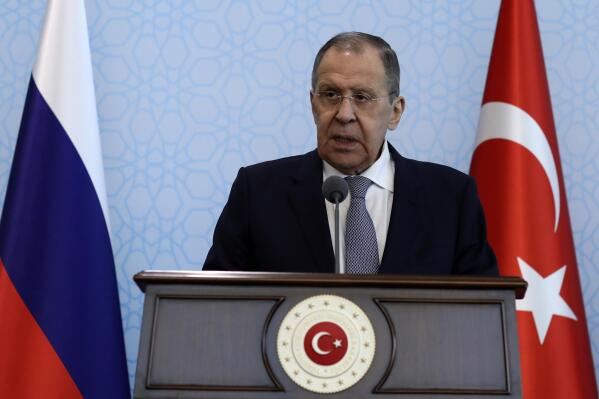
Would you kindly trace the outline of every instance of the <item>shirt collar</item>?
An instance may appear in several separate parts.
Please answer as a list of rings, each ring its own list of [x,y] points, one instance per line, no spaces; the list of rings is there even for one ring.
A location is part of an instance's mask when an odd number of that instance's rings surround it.
[[[368,178],[380,187],[393,193],[394,189],[394,163],[391,158],[387,143],[385,139],[380,157],[365,171],[361,173],[361,175]],[[349,176],[340,172],[327,162],[323,160],[323,179],[325,180],[329,177],[335,175],[343,177]]]

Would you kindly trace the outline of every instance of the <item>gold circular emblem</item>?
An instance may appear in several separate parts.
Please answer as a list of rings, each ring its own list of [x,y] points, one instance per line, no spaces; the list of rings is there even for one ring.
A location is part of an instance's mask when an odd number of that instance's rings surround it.
[[[279,359],[286,373],[296,384],[309,391],[320,393],[335,393],[349,388],[359,381],[367,372],[374,357],[376,343],[374,330],[366,314],[354,303],[342,297],[333,295],[320,295],[305,299],[292,308],[282,321],[277,338],[277,347]]]

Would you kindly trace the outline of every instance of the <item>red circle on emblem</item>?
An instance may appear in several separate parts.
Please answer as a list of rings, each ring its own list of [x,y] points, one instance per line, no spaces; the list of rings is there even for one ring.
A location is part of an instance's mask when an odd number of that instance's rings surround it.
[[[304,349],[309,359],[321,366],[330,366],[340,361],[346,353],[348,348],[348,343],[347,336],[343,329],[334,322],[320,322],[312,326],[307,332],[304,339]]]

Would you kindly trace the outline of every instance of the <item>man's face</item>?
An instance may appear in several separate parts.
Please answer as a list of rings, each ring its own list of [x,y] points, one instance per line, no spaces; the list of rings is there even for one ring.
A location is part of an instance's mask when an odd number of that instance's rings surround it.
[[[404,108],[404,100],[401,96],[391,102],[385,82],[385,70],[377,50],[366,45],[361,53],[331,48],[326,51],[316,72],[317,78],[314,91],[311,95],[311,104],[317,131],[317,144],[319,156],[341,172],[347,174],[361,173],[373,164],[379,157],[387,129],[394,130],[397,126]],[[332,106],[316,94],[323,91],[337,92],[344,96],[364,95],[381,100],[369,102],[367,106],[353,104],[349,99],[343,99],[340,104]]]

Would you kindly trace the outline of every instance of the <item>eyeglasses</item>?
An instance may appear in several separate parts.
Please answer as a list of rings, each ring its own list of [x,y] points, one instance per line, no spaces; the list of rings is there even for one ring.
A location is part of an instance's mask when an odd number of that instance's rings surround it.
[[[344,99],[348,99],[354,106],[356,110],[365,111],[371,110],[378,101],[389,98],[391,94],[381,97],[373,97],[367,94],[361,93],[356,93],[349,96],[344,96],[340,93],[335,91],[321,91],[315,92],[311,91],[317,98],[321,106],[332,109],[341,104]]]

